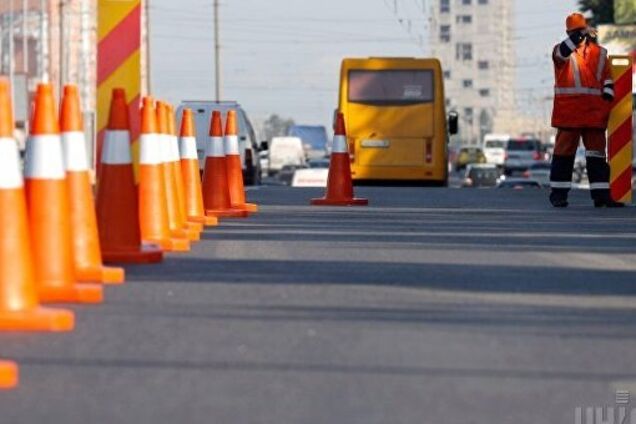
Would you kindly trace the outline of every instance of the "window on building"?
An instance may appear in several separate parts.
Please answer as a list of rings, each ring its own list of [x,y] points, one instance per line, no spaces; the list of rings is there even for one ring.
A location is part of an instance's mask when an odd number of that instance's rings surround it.
[[[448,43],[451,39],[451,26],[449,25],[440,25],[440,42]]]
[[[472,44],[470,43],[457,43],[456,46],[456,60],[465,61],[471,61],[472,59]]]
[[[457,15],[456,18],[456,23],[461,24],[468,24],[472,23],[472,15]]]
[[[489,3],[488,0],[478,0],[478,4],[483,5],[487,5]]]
[[[440,13],[450,13],[450,0],[440,0]]]
[[[489,68],[489,61],[482,60],[478,62],[478,69],[481,70],[488,70]]]
[[[451,71],[449,70],[445,70],[443,73],[444,80],[445,79],[450,79],[451,77]]]
[[[480,89],[479,92],[480,96],[483,97],[490,97],[490,89]]]
[[[462,82],[463,87],[466,88],[472,88],[473,86],[473,80],[471,79],[464,79]]]
[[[472,0],[462,0],[462,4],[465,5],[470,5],[472,4]]]
[[[464,114],[463,112],[465,122],[469,125],[473,125],[474,119],[474,112],[473,108],[464,108]]]

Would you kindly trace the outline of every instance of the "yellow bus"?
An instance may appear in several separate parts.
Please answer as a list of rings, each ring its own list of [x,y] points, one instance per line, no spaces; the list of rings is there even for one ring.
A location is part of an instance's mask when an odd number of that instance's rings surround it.
[[[447,149],[449,133],[457,133],[457,113],[451,113],[447,120],[441,63],[436,59],[396,58],[348,58],[343,60],[341,68],[339,100],[339,111],[344,113],[348,134],[348,140],[351,157],[352,178],[357,183],[413,183],[446,186],[448,181]]]

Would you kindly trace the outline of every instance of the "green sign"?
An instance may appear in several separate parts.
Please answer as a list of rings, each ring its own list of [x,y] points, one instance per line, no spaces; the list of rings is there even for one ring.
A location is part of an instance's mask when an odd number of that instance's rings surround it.
[[[614,0],[614,12],[615,23],[619,25],[636,23],[636,0]]]

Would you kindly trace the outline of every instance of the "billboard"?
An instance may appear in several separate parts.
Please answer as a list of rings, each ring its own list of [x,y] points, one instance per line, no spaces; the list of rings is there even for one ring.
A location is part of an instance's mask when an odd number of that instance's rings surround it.
[[[632,24],[636,23],[636,0],[614,0],[614,21],[616,24],[623,25]]]
[[[628,55],[635,59],[636,59],[636,25],[600,25],[598,29],[599,33],[599,42],[606,48],[607,48],[610,55]],[[632,68],[634,85],[636,88],[636,68]]]

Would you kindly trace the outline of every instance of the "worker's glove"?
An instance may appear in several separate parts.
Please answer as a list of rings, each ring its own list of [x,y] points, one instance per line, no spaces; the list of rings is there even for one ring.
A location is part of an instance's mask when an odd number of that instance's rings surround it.
[[[577,46],[583,41],[585,37],[584,33],[580,30],[576,30],[569,34],[569,39]]]
[[[614,97],[612,94],[605,92],[603,92],[602,95],[603,100],[607,101],[608,102],[612,102],[614,101]]]

